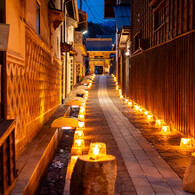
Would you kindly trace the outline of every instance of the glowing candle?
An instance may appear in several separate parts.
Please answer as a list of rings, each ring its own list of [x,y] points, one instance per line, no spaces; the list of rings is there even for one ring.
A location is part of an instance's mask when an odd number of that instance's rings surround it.
[[[84,128],[85,126],[85,122],[81,121],[78,122],[78,127],[80,128]]]
[[[145,115],[147,116],[149,113],[148,111],[145,111],[144,114]]]
[[[83,148],[85,144],[84,143],[84,139],[75,139],[74,142],[73,147],[76,148]]]
[[[97,160],[102,158],[106,156],[106,145],[105,143],[101,143],[95,142],[97,143],[92,143],[91,142],[89,151],[88,156],[88,158],[92,160]]]
[[[163,126],[161,129],[161,133],[164,134],[169,134],[170,132],[170,126]]]
[[[136,105],[134,106],[136,111],[139,111],[140,106]]]
[[[80,108],[79,114],[84,114],[85,112],[85,108],[86,107],[82,106]]]
[[[147,121],[149,122],[153,121],[153,115],[149,114],[147,116]]]
[[[83,114],[79,114],[78,117],[78,119],[83,120],[85,119],[85,116]]]
[[[180,145],[180,147],[187,148],[191,148],[192,147],[192,143],[190,138],[181,138]]]
[[[160,119],[156,119],[155,124],[156,127],[161,127],[163,125],[163,121]]]
[[[127,103],[129,104],[127,105],[132,106],[133,105],[131,101]]]
[[[84,138],[84,134],[82,130],[77,130],[76,129],[74,138],[77,139],[83,139]]]

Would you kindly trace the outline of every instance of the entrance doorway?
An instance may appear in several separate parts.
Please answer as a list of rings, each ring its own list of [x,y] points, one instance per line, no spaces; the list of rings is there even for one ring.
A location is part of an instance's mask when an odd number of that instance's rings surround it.
[[[103,74],[103,66],[95,66],[95,73],[96,75]]]

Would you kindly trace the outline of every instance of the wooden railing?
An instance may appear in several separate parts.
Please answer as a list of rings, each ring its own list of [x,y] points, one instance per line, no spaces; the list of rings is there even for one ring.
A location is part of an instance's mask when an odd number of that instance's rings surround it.
[[[168,42],[146,51],[130,58],[130,78],[129,85],[130,98],[147,109],[153,112],[155,115],[164,120],[171,125],[171,127],[176,129],[188,136],[195,137],[195,52],[195,31],[192,31],[184,35],[176,38]]]
[[[12,188],[15,182],[16,176],[16,171],[15,152],[15,121],[11,120],[1,120],[0,123],[0,194],[4,194],[4,193],[8,194]]]

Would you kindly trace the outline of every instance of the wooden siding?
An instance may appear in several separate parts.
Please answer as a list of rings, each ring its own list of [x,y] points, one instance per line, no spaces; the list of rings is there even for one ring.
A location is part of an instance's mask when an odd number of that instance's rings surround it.
[[[191,31],[191,32],[174,39],[168,42],[146,51],[130,58],[129,80],[130,94],[130,98],[151,112],[158,117],[162,119],[176,129],[183,133],[187,136],[191,136],[195,138],[195,67],[195,31]]]
[[[132,38],[137,32],[141,32],[141,38],[145,39],[146,49],[150,48],[165,42],[174,38],[182,34],[190,31],[195,28],[195,0],[166,0],[165,5],[165,23],[161,25],[156,29],[154,27],[154,8],[149,6],[151,0],[133,0],[132,7]],[[135,43],[135,39],[132,39],[133,44],[132,49],[132,53],[136,52]]]

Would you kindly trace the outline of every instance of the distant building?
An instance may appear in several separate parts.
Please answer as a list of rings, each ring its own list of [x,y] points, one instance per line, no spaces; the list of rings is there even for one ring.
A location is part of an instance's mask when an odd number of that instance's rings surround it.
[[[111,64],[110,55],[111,53],[115,53],[116,52],[112,51],[112,38],[87,38],[86,41],[85,45],[88,53],[89,55],[89,70],[91,74],[104,74],[109,73]]]

